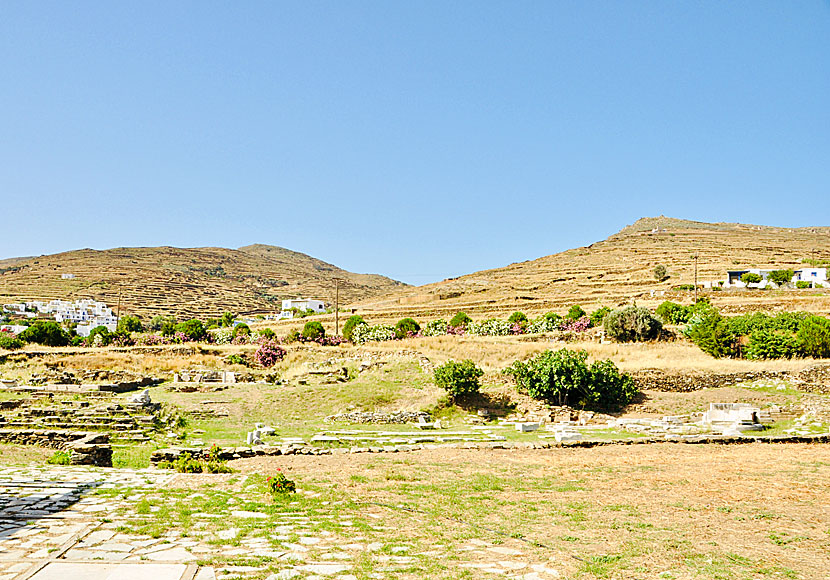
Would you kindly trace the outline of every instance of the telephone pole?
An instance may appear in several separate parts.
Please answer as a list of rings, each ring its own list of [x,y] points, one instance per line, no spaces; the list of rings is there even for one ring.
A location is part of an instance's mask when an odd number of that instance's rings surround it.
[[[698,253],[693,256],[695,261],[694,278],[694,303],[696,304],[698,300]]]
[[[120,321],[120,317],[121,311],[120,313],[121,300],[122,292],[122,288],[119,284],[119,293],[117,309],[117,314],[116,329],[118,328],[118,324]]]
[[[335,336],[339,336],[339,278],[335,278],[335,324],[336,328],[335,331]]]

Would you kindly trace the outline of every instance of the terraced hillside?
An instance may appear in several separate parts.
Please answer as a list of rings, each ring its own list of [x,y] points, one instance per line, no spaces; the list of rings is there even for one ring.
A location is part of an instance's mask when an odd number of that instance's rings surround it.
[[[161,313],[182,316],[215,316],[227,311],[250,314],[278,312],[282,298],[306,297],[334,302],[336,279],[340,279],[340,298],[344,303],[382,294],[406,285],[383,276],[352,273],[304,254],[273,246],[253,245],[236,249],[214,248],[119,248],[101,251],[86,249],[13,261],[0,271],[0,303],[26,300],[96,298],[114,307],[121,297],[122,313],[138,314],[146,317]],[[75,274],[74,279],[62,279],[60,274]]]
[[[497,269],[483,271],[416,288],[406,288],[384,297],[364,300],[359,304],[360,310],[378,317],[394,318],[402,314],[426,317],[451,314],[463,310],[474,316],[504,315],[518,309],[528,314],[561,309],[576,303],[586,306],[617,306],[634,300],[645,305],[653,305],[666,299],[689,300],[691,293],[671,290],[675,286],[694,283],[695,261],[693,256],[698,255],[698,281],[724,279],[727,269],[758,268],[798,268],[806,258],[830,259],[830,227],[786,228],[737,224],[696,222],[662,217],[641,219],[605,240],[583,247]],[[712,300],[727,311],[785,308],[827,312],[830,308],[830,295],[827,291],[801,290],[756,291],[711,292]],[[662,282],[655,279],[654,268],[663,264],[671,277]]]

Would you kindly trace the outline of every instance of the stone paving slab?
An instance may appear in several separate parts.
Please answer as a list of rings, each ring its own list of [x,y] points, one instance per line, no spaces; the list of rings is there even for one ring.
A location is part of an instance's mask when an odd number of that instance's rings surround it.
[[[31,577],[31,580],[176,580],[182,580],[187,568],[185,564],[155,564],[133,563],[126,564],[100,563],[53,562],[48,564],[41,570]]]

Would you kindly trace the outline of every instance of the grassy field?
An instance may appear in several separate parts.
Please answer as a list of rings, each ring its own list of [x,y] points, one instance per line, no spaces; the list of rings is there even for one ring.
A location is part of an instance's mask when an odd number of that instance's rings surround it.
[[[179,476],[165,489],[148,493],[117,515],[123,531],[155,537],[171,532],[217,538],[213,541],[238,545],[251,537],[273,542],[275,548],[299,538],[292,534],[271,540],[270,532],[288,517],[305,518],[305,533],[328,534],[330,544],[377,543],[377,555],[365,554],[352,573],[365,579],[378,569],[377,557],[404,551],[410,563],[383,578],[480,578],[475,566],[512,558],[545,566],[570,579],[637,578],[710,579],[737,580],[767,578],[824,579],[830,551],[830,513],[824,507],[830,484],[830,447],[794,445],[691,446],[674,443],[646,446],[538,451],[477,451],[445,449],[402,455],[379,455],[259,458],[232,462],[239,474]],[[274,502],[264,492],[264,478],[279,469],[297,482],[300,493]],[[227,516],[234,508],[262,512],[268,519],[243,522]],[[220,530],[235,529],[233,538],[221,540]],[[233,563],[246,564],[241,555]],[[281,569],[275,559],[272,571]]]

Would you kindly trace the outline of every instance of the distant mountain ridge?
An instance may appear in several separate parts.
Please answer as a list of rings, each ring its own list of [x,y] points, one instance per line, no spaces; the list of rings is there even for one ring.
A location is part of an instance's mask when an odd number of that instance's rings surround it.
[[[697,259],[698,282],[726,277],[726,269],[750,267],[767,268],[800,268],[806,258],[830,259],[830,226],[790,228],[732,223],[710,223],[659,216],[642,218],[602,241],[524,262],[473,273],[423,286],[397,289],[388,296],[363,300],[358,305],[362,311],[391,319],[404,314],[419,317],[449,316],[462,310],[473,316],[504,316],[516,310],[532,313],[566,309],[569,305],[580,304],[586,307],[616,306],[633,301],[658,302],[676,286],[693,284],[695,277],[695,255]],[[768,300],[770,307],[776,307],[773,294],[730,295],[734,302]],[[803,293],[797,297],[812,302],[803,307],[815,309],[830,306],[830,301]],[[670,273],[669,280],[659,281],[654,277],[654,267],[664,265]],[[675,292],[674,299],[689,299],[681,292]],[[731,293],[721,293],[718,301]]]
[[[225,311],[251,314],[279,312],[281,299],[302,297],[319,299],[333,303],[335,296],[335,279],[339,280],[341,304],[386,293],[405,284],[380,275],[353,273],[308,255],[276,246],[256,244],[234,249],[209,247],[199,248],[153,247],[116,248],[105,250],[85,249],[35,257],[3,260],[0,270],[0,301],[5,303],[22,300],[96,298],[116,307],[120,296],[123,312],[141,315],[170,314],[180,317],[197,316],[205,317],[218,315]],[[62,279],[61,274],[75,275],[70,279]]]

